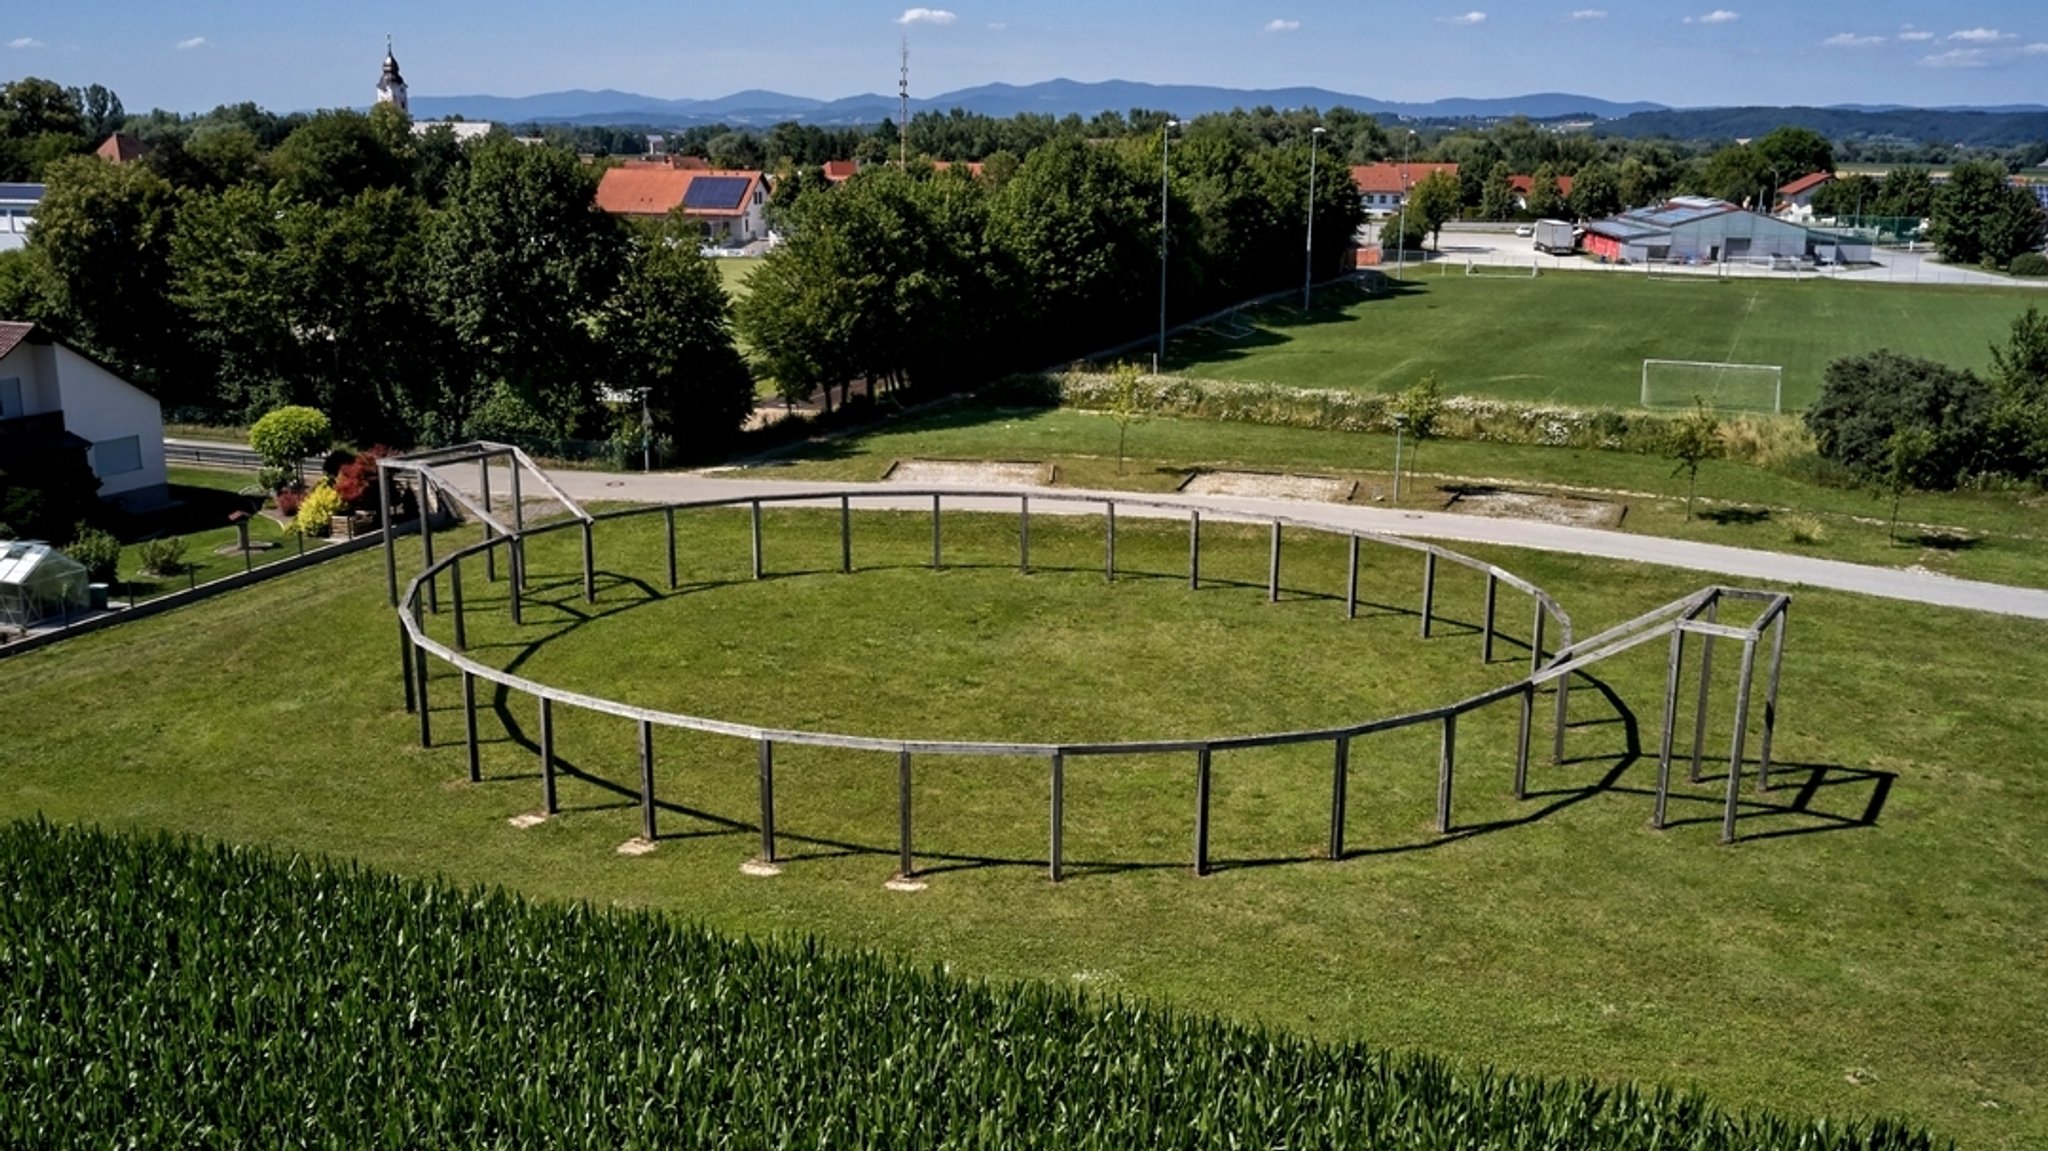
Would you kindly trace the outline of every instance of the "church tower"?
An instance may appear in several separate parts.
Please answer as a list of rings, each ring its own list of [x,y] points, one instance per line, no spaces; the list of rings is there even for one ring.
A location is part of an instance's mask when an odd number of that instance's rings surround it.
[[[387,35],[387,54],[384,60],[382,72],[377,88],[376,102],[394,104],[400,111],[409,113],[407,86],[400,73],[398,64],[392,52],[390,39]]]

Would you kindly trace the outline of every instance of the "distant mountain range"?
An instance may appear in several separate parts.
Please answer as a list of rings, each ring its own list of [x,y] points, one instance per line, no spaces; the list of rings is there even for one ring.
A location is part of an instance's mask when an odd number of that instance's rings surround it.
[[[1650,102],[1616,102],[1563,92],[1498,98],[1453,98],[1424,103],[1392,102],[1318,88],[1246,89],[1117,81],[1085,82],[1060,79],[1027,85],[991,84],[909,101],[913,112],[962,110],[1000,118],[1029,113],[1059,117],[1146,108],[1188,117],[1258,106],[1329,109],[1342,106],[1373,115],[1419,121],[1496,120],[1521,115],[1537,120],[1591,120],[1606,134],[1708,139],[1760,136],[1783,124],[1810,128],[1832,138],[1890,137],[1923,142],[2005,146],[2048,138],[2048,106],[2036,104],[1973,108],[1918,109],[1891,105],[1844,105],[1822,108],[1745,107],[1677,109]],[[467,118],[512,124],[553,123],[681,128],[709,124],[763,127],[786,121],[823,126],[868,126],[896,117],[897,99],[879,93],[823,100],[752,89],[713,99],[667,99],[614,90],[575,90],[526,96],[413,96],[410,108],[421,119]]]
[[[1060,117],[1148,107],[1187,117],[1264,105],[1278,108],[1346,106],[1365,113],[1431,120],[1504,117],[1613,119],[1666,107],[1650,102],[1621,103],[1571,94],[1545,93],[1494,99],[1449,99],[1426,103],[1397,103],[1312,87],[1260,90],[1113,81],[1087,83],[1061,79],[1027,85],[993,84],[910,100],[912,112],[962,110],[1001,118],[1029,112]],[[896,116],[898,101],[892,97],[873,93],[827,101],[753,89],[714,99],[666,99],[612,90],[574,90],[523,97],[414,95],[409,103],[416,118],[437,119],[453,116],[510,123],[640,124],[681,127],[720,122],[763,127],[785,121],[819,125],[869,125]]]

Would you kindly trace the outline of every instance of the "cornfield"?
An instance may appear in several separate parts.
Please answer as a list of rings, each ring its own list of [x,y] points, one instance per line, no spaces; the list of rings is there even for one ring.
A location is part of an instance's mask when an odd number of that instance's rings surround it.
[[[530,904],[506,892],[390,878],[353,865],[159,837],[126,837],[36,823],[0,828],[0,1138],[4,1147],[408,1147],[1082,1148],[1773,1149],[1932,1148],[1930,1136],[1887,1121],[1851,1125],[1728,1112],[1676,1091],[1466,1071],[1426,1056],[1312,1042],[1273,1031],[1039,985],[988,985],[871,954],[837,954],[809,941],[726,938],[654,913]]]

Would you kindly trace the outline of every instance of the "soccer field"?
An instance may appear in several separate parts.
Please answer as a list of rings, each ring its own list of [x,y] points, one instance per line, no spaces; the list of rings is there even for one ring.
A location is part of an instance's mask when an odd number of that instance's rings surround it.
[[[1644,358],[1782,365],[1784,408],[1802,409],[1818,394],[1824,368],[1835,358],[1885,348],[1979,371],[1989,365],[1989,346],[2008,337],[2013,316],[2048,298],[2032,290],[1749,280],[1652,281],[1640,276],[1570,272],[1523,280],[1439,276],[1431,271],[1371,297],[1349,287],[1325,289],[1313,316],[1281,305],[1250,314],[1256,329],[1236,339],[1220,332],[1192,334],[1171,344],[1170,369],[1203,378],[1254,380],[1301,387],[1397,392],[1434,370],[1446,391],[1585,406],[1637,404]]]

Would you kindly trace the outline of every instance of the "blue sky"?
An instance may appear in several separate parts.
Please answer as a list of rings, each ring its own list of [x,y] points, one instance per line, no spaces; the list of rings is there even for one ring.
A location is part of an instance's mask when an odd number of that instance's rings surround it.
[[[851,0],[750,0],[721,4],[607,0],[576,6],[520,0],[297,5],[266,0],[100,0],[96,3],[14,4],[0,22],[0,74],[109,85],[132,111],[161,106],[187,112],[248,98],[279,111],[368,103],[388,31],[414,93],[522,95],[571,88],[617,88],[663,97],[711,97],[750,87],[824,98],[895,90],[899,40],[912,40],[912,93],[924,96],[995,81],[1026,83],[1057,77],[1268,87],[1304,84],[1397,101],[1554,91],[1683,105],[1827,103],[1992,104],[2048,101],[2048,5],[2037,0],[1867,1],[1613,0],[933,0],[930,8]]]

